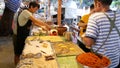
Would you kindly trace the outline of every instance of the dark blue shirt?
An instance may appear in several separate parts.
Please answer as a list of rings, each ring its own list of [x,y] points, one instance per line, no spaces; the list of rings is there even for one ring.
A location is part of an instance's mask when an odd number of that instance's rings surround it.
[[[7,7],[14,12],[18,12],[17,11],[20,6],[21,0],[7,0],[5,3],[6,7]]]

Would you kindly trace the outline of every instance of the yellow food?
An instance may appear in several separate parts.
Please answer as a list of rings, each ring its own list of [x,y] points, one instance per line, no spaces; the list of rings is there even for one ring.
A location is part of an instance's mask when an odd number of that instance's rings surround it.
[[[61,46],[61,48],[67,48],[67,46]]]
[[[44,42],[42,46],[45,48],[47,48],[49,46],[45,43]]]
[[[68,48],[71,50],[75,50],[75,48]]]

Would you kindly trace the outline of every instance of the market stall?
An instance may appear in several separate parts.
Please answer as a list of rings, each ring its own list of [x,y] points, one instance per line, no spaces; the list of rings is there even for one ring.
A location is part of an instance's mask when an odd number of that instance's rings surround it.
[[[48,6],[48,9],[45,8],[45,13],[43,12],[45,16],[44,21],[39,14],[39,11],[36,15],[35,13],[35,17],[42,20],[46,23],[50,25],[53,28],[49,31],[45,31],[39,27],[33,26],[31,30],[30,36],[28,37],[27,38],[25,42],[25,46],[23,50],[22,54],[20,58],[20,62],[18,63],[17,68],[23,68],[25,67],[32,68],[30,67],[35,68],[68,68],[72,67],[77,68],[82,68],[82,66],[78,67],[80,66],[78,65],[76,60],[76,56],[82,53],[84,53],[84,51],[78,47],[79,46],[71,41],[72,32],[66,32],[67,30],[67,28],[62,26],[61,28],[61,0],[59,0],[58,6],[59,8],[57,13],[58,13],[57,21],[58,25],[54,25],[53,23],[48,23],[51,22],[52,22],[52,20],[48,20],[51,14],[50,13],[50,3],[47,3],[46,6]],[[53,34],[55,30],[56,34]],[[48,0],[47,2],[49,2]],[[47,13],[48,11],[48,15]]]

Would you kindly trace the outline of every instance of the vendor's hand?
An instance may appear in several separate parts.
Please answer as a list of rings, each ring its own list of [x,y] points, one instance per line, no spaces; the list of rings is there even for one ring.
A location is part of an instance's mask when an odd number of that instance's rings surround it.
[[[85,34],[86,33],[82,34],[81,38],[83,41],[84,36],[85,38]]]
[[[49,29],[44,26],[41,26],[42,29],[46,31],[49,31]]]
[[[86,48],[90,49],[92,47],[86,46]]]
[[[51,27],[47,26],[49,27],[45,27],[49,30],[51,30]]]
[[[85,44],[84,41],[85,33],[81,35],[81,39],[83,43],[84,44]]]

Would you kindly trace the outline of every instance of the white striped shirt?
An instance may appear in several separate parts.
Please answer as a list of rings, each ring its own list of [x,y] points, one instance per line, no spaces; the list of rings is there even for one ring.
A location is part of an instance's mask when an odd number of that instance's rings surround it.
[[[95,44],[92,46],[95,52],[103,43],[103,41],[105,41],[105,39],[106,39],[110,29],[110,23],[108,19],[104,13],[102,12],[97,12],[99,13],[95,13],[91,15],[89,19],[87,28],[86,32],[86,36],[93,38],[95,40]],[[120,51],[119,42],[120,44],[119,39],[120,39],[116,29],[114,28],[113,27],[112,31],[109,36],[107,40],[104,45],[98,52],[99,53],[103,54],[109,58],[110,58],[111,62],[110,68],[113,68],[117,66],[119,62],[120,55]],[[116,12],[116,19],[115,23],[120,33],[120,12]],[[114,13],[113,11],[109,11],[105,13],[111,18],[114,18]]]

